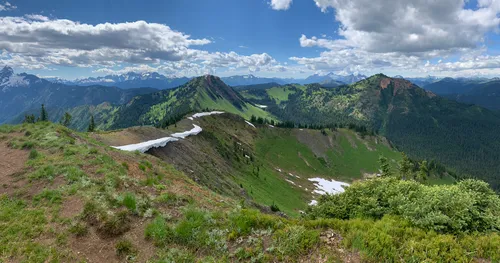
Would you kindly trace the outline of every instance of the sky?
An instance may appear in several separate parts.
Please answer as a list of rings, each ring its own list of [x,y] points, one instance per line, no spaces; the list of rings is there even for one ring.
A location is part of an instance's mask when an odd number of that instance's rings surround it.
[[[40,1],[26,0],[0,0],[0,65],[12,66],[16,72],[27,72],[41,76],[70,79],[136,72],[157,72],[169,76],[195,76],[205,74],[224,76],[248,74],[266,77],[302,78],[314,74],[362,74],[369,75],[380,73],[410,77],[429,76],[500,76],[500,0],[243,0],[141,0],[89,0],[83,1],[49,0]]]

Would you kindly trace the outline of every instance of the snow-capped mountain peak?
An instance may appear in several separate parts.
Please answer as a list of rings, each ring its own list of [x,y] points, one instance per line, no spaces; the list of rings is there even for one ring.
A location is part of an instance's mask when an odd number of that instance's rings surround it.
[[[26,74],[14,74],[13,68],[6,66],[0,71],[0,87],[3,93],[4,92],[8,91],[10,88],[14,87],[23,86],[28,86],[30,83],[30,79],[26,78]]]

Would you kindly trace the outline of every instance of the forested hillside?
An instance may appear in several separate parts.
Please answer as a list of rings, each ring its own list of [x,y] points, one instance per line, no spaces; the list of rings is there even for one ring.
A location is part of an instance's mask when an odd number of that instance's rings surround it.
[[[495,189],[499,189],[500,165],[497,161],[500,157],[500,136],[497,131],[500,127],[500,116],[496,113],[478,106],[463,104],[437,96],[414,85],[404,79],[392,79],[380,74],[354,84],[335,88],[323,88],[318,85],[288,85],[270,88],[264,90],[248,88],[241,93],[250,101],[267,106],[267,110],[282,120],[288,120],[298,123],[310,125],[319,124],[333,126],[349,126],[366,127],[367,133],[377,133],[385,136],[400,150],[406,152],[412,157],[418,159],[436,160],[455,170],[462,177],[473,176],[487,180]]]

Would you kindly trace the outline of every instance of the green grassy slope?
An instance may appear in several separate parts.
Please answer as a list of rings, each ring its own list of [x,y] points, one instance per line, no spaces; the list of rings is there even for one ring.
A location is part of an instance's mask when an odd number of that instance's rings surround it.
[[[59,125],[44,122],[11,126],[0,126],[0,144],[1,164],[8,166],[0,171],[0,262],[7,262],[318,262],[322,261],[331,262],[495,262],[499,260],[498,210],[492,210],[500,201],[484,183],[464,182],[449,187],[425,186],[413,181],[400,181],[393,179],[378,179],[357,183],[350,192],[322,200],[317,209],[308,210],[303,219],[290,219],[249,209],[244,202],[215,193],[193,181],[170,164],[148,154],[123,152],[109,147],[93,139],[95,135],[75,132]],[[220,142],[218,152],[228,148],[223,147],[229,134],[238,134],[238,156],[252,153],[248,147],[254,136],[261,136],[261,131],[248,130],[249,126],[235,125],[232,117],[213,122],[215,118],[207,118],[206,129],[210,130],[209,122],[219,125],[232,125],[227,134],[219,132],[220,138],[211,136],[209,131],[204,135]],[[284,191],[283,196],[293,197],[276,176],[267,178],[275,191]],[[321,149],[301,137],[311,150],[321,154]],[[208,158],[202,166],[208,171],[212,164]],[[305,148],[298,146],[307,158],[312,158]],[[426,209],[429,213],[414,213],[419,209]],[[328,206],[340,200],[341,206]],[[271,186],[259,188],[271,192]],[[413,189],[421,189],[417,193],[410,194]],[[451,226],[451,231],[440,226]],[[192,139],[204,139],[195,135]]]
[[[445,165],[463,177],[473,176],[488,181],[494,189],[499,189],[500,165],[497,161],[500,157],[500,137],[497,131],[500,127],[500,117],[497,113],[477,106],[458,103],[438,96],[422,89],[403,79],[395,79],[379,74],[354,84],[330,88],[323,88],[317,85],[296,86],[293,93],[286,93],[288,98],[283,100],[285,94],[282,87],[276,87],[265,90],[252,90],[249,86],[243,94],[252,102],[267,105],[267,110],[281,120],[304,124],[315,124],[345,126],[351,125],[364,126],[370,131],[386,136],[395,147],[416,159],[434,160]],[[272,93],[281,89],[282,95],[274,98],[268,92]]]
[[[174,89],[162,91],[157,93],[138,96],[127,104],[119,108],[114,117],[113,122],[110,128],[124,128],[137,125],[154,125],[185,114],[191,112],[201,111],[206,109],[215,110],[221,110],[240,115],[248,119],[253,115],[265,118],[273,118],[269,113],[248,103],[234,90],[221,81],[218,77],[208,75],[193,79],[184,85]]]
[[[283,211],[290,215],[297,216],[314,197],[312,193],[314,186],[307,178],[316,177],[341,180],[348,183],[378,173],[378,159],[381,154],[389,158],[394,169],[397,167],[396,163],[400,158],[400,154],[392,149],[383,138],[366,136],[365,138],[350,130],[327,131],[325,136],[320,130],[272,128],[266,125],[261,125],[254,128],[244,122],[243,118],[230,114],[206,116],[193,121],[203,128],[203,132],[180,142],[170,144],[163,148],[150,150],[150,153],[174,165],[196,181],[220,193],[235,197],[246,197],[267,208],[274,203]],[[184,124],[190,120],[182,120],[177,126]],[[116,137],[111,132],[106,137]],[[174,127],[170,126],[167,130],[171,131]]]

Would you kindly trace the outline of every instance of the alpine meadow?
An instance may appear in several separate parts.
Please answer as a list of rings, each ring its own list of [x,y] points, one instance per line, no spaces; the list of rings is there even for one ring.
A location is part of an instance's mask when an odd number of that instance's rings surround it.
[[[500,0],[389,1],[385,0],[281,0],[107,1],[89,0],[84,2],[0,0],[0,262],[181,262],[448,262],[487,263],[500,262],[500,149]]]

